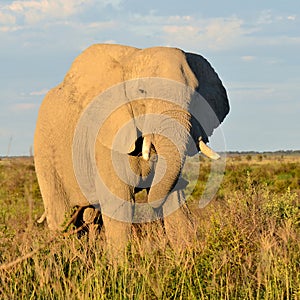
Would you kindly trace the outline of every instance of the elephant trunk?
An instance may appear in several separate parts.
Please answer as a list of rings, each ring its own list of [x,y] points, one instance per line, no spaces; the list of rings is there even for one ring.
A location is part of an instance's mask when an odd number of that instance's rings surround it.
[[[177,183],[180,176],[182,167],[184,163],[186,152],[186,138],[177,139],[175,143],[165,136],[156,134],[153,137],[152,144],[154,145],[157,155],[157,159],[154,167],[155,169],[155,173],[151,187],[148,196],[148,203],[154,208],[159,208],[163,204],[167,197],[173,190],[178,189]]]

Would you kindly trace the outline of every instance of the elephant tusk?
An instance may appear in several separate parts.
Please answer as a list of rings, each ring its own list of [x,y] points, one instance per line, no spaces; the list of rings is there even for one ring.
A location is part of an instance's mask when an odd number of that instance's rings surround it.
[[[220,155],[215,152],[201,140],[201,137],[199,140],[199,146],[201,153],[202,153],[206,156],[214,160],[218,160],[220,157]]]
[[[43,223],[46,218],[47,215],[46,210],[41,217],[37,220],[38,221],[36,222],[40,224]]]
[[[151,136],[147,135],[148,136],[144,136],[143,140],[142,151],[142,156],[144,160],[148,161],[150,156],[151,142]]]
[[[136,143],[132,144],[130,148],[128,153],[130,153],[134,151],[135,149],[135,144]]]

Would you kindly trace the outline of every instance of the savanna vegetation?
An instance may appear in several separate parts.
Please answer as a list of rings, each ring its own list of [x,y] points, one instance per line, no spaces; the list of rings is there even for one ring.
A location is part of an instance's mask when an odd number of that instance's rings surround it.
[[[0,299],[300,299],[300,155],[284,154],[230,154],[227,158],[226,171],[221,185],[214,199],[203,209],[197,208],[197,200],[204,187],[202,183],[208,176],[210,165],[209,160],[203,159],[199,176],[201,180],[188,200],[197,221],[197,237],[191,247],[184,252],[179,253],[171,249],[153,225],[146,225],[144,230],[153,234],[140,236],[138,233],[128,248],[126,261],[117,268],[108,264],[105,256],[103,234],[82,236],[79,240],[76,235],[59,235],[54,238],[50,236],[45,224],[37,224],[36,220],[43,214],[43,205],[36,178],[32,158],[0,159]],[[9,262],[19,259],[15,264],[9,266]],[[134,232],[139,232],[140,228],[134,228]]]

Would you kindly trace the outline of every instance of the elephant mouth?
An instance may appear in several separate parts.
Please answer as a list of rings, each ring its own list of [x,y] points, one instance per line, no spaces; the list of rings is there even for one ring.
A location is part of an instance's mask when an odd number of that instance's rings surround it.
[[[142,156],[145,161],[148,161],[150,158],[151,147],[152,149],[153,147],[151,135],[146,135],[143,137],[139,137],[136,141],[132,151],[128,154],[134,156]],[[212,149],[203,141],[202,137],[198,137],[198,148],[202,154],[213,160],[217,160],[220,159],[220,155],[217,153]]]
[[[129,153],[128,154],[132,156],[142,156],[144,160],[148,161],[150,158],[150,152],[153,151],[155,152],[155,150],[154,146],[151,141],[151,137],[148,135],[146,136],[140,136],[135,142],[131,148]]]

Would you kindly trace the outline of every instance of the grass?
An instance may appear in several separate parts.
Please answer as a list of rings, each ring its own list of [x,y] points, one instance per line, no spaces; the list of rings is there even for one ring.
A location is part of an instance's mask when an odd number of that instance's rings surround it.
[[[162,248],[159,234],[153,240],[148,236],[134,239],[128,248],[126,261],[116,269],[107,263],[104,249],[105,242],[102,235],[95,238],[85,236],[80,239],[73,235],[68,237],[58,236],[52,241],[45,225],[37,225],[35,221],[43,213],[43,206],[36,179],[32,159],[0,160],[0,241],[0,264],[4,264],[24,255],[44,245],[36,254],[8,269],[0,269],[0,299],[7,299],[300,299],[300,157],[294,156],[251,155],[234,155],[227,158],[226,172],[221,186],[214,200],[203,209],[197,209],[197,199],[204,187],[203,183],[198,184],[189,201],[198,223],[197,238],[192,246],[184,252],[178,253],[167,246]],[[210,163],[203,159],[199,177],[205,180]],[[147,249],[149,244],[155,247]]]

